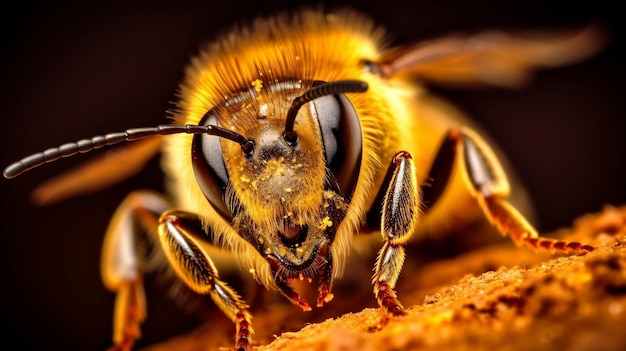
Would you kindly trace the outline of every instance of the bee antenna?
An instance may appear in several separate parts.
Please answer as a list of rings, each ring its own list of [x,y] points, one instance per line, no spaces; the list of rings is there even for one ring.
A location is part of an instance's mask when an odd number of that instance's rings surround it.
[[[364,92],[368,89],[368,85],[366,82],[357,80],[343,80],[324,83],[313,87],[300,96],[294,99],[292,104],[287,114],[285,125],[285,130],[283,135],[286,141],[290,144],[295,144],[297,140],[297,135],[294,131],[295,118],[300,108],[306,103],[323,96],[354,92]]]
[[[165,135],[185,133],[188,134],[203,134],[214,135],[231,140],[240,144],[245,154],[249,155],[253,152],[254,142],[233,131],[213,125],[202,126],[194,125],[160,125],[155,127],[150,127],[128,129],[123,132],[118,132],[95,136],[89,139],[83,139],[76,142],[67,143],[60,146],[30,155],[6,167],[3,173],[4,177],[10,179],[38,166],[80,153],[85,153],[105,146],[112,145],[125,141],[133,141],[147,137],[158,135]]]

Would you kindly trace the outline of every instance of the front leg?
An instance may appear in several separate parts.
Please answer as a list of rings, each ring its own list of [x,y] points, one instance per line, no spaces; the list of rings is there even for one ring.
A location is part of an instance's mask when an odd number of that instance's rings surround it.
[[[195,214],[182,211],[169,211],[160,216],[159,235],[161,245],[170,264],[178,276],[190,289],[199,294],[208,294],[216,304],[236,325],[235,350],[240,351],[249,350],[251,343],[251,336],[253,332],[251,325],[251,317],[248,306],[242,299],[237,292],[220,279],[217,269],[209,256],[201,246],[200,242],[208,243],[207,237],[204,232],[201,219]]]
[[[403,314],[405,310],[397,298],[394,288],[405,259],[405,248],[418,223],[420,215],[420,205],[419,192],[414,162],[411,155],[407,152],[401,151],[395,155],[389,168],[385,182],[388,186],[383,201],[381,225],[381,232],[383,239],[383,246],[378,254],[373,279],[374,293],[380,306],[384,308],[388,313],[395,315]]]
[[[110,351],[129,351],[140,336],[140,325],[146,317],[146,304],[142,279],[142,263],[146,258],[141,255],[143,250],[138,249],[138,242],[141,238],[136,223],[147,232],[150,241],[157,242],[172,268],[183,282],[196,293],[209,294],[218,307],[235,322],[237,328],[236,347],[239,351],[249,349],[252,330],[250,323],[251,318],[247,306],[235,291],[220,279],[217,271],[212,261],[199,243],[214,245],[202,227],[200,218],[196,215],[180,211],[167,211],[172,206],[165,198],[158,194],[148,191],[137,191],[128,195],[116,211],[106,232],[101,263],[102,277],[105,286],[116,293],[113,329],[113,346]]]

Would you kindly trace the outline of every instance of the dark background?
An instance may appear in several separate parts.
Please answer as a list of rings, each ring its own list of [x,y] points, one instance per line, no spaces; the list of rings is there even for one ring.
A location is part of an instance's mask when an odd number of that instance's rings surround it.
[[[295,1],[229,1],[223,2],[150,2],[85,4],[68,2],[29,9],[16,4],[2,12],[2,54],[0,64],[0,113],[2,132],[0,139],[0,163],[2,167],[30,153],[81,138],[132,127],[162,124],[190,56],[232,23],[303,4]],[[568,1],[412,1],[377,1],[341,1],[372,16],[378,23],[385,26],[396,43],[431,37],[453,30],[471,30],[483,28],[580,25],[594,20],[602,23],[613,32],[613,42],[601,55],[580,65],[540,73],[532,86],[520,91],[491,90],[466,92],[438,90],[475,118],[492,134],[509,156],[527,184],[539,213],[540,227],[546,231],[569,225],[577,215],[600,210],[606,204],[626,204],[625,153],[626,149],[624,39],[617,6],[609,5],[611,1],[586,1],[573,4]],[[99,256],[103,233],[112,212],[127,193],[138,188],[161,188],[161,176],[157,162],[151,162],[142,174],[109,190],[46,207],[34,207],[29,201],[29,191],[40,182],[87,159],[79,156],[49,165],[12,180],[0,179],[2,284],[3,345],[70,350],[102,350],[110,345],[113,296],[102,287],[99,276]],[[149,316],[140,345],[146,345],[190,329],[195,322],[172,305],[160,291],[149,293]]]

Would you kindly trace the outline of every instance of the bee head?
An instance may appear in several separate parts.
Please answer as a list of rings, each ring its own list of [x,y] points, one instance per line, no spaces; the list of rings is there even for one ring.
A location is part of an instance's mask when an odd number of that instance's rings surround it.
[[[232,130],[243,136],[253,147],[247,149],[224,138],[205,134],[193,136],[192,157],[196,178],[206,198],[221,216],[246,240],[251,243],[270,264],[277,280],[314,277],[329,261],[329,248],[347,211],[359,172],[362,150],[361,129],[356,111],[344,93],[366,91],[366,83],[358,81],[343,81],[327,83],[292,81],[286,81],[266,85],[262,83],[227,100],[225,104],[209,111],[199,123],[204,126],[213,125]]]

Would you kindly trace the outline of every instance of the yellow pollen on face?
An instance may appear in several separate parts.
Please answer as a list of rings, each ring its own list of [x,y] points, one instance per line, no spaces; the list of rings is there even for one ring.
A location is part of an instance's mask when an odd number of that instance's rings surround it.
[[[332,226],[333,223],[327,215],[320,223],[321,224],[317,227],[322,230],[323,230],[327,228]]]
[[[263,173],[262,177],[267,178],[272,177],[276,177],[284,175],[285,170],[284,165],[284,158],[280,157],[279,159],[273,159],[265,162]]]
[[[255,79],[257,80],[252,81],[251,85],[253,86],[256,92],[260,92],[263,86],[263,82],[259,79]]]

